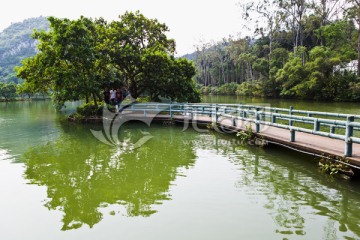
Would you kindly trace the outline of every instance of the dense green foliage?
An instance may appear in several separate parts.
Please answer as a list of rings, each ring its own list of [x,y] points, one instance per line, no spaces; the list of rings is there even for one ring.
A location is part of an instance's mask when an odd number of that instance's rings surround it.
[[[83,105],[77,108],[77,113],[81,116],[87,117],[94,116],[101,116],[103,111],[102,106],[95,106],[94,102],[90,102],[88,103]]]
[[[326,0],[322,1],[297,0],[293,1],[286,0],[262,1],[244,0],[240,4],[243,8],[243,17],[250,22],[246,24],[256,26],[256,39],[251,37],[226,39],[217,43],[200,45],[194,54],[187,57],[195,62],[196,70],[196,81],[204,94],[233,94],[253,96],[279,97],[344,101],[356,101],[360,99],[360,86],[358,65],[356,61],[360,56],[360,37],[359,33],[360,15],[360,6],[355,5],[357,1]]]
[[[16,97],[17,93],[17,88],[16,84],[12,83],[8,84],[2,83],[4,82],[0,82],[0,98],[4,98],[6,101],[12,99]]]
[[[101,92],[107,87],[113,86],[117,87],[124,85],[129,88],[132,96],[136,98],[142,94],[150,95],[155,101],[161,96],[180,101],[199,101],[199,94],[195,88],[195,84],[192,78],[195,73],[193,64],[185,59],[175,59],[173,55],[175,50],[174,40],[168,39],[164,33],[168,30],[165,24],[161,24],[155,19],[148,19],[138,12],[134,13],[128,12],[119,17],[119,21],[113,21],[109,23],[102,19],[91,19],[83,17],[76,20],[49,18],[50,26],[50,31],[36,31],[33,37],[39,41],[38,47],[39,53],[34,56],[23,61],[23,66],[17,68],[17,76],[26,80],[24,89],[35,92],[51,90],[58,108],[63,106],[64,102],[85,99],[87,103],[92,98],[96,107],[102,99]]]
[[[43,29],[45,30],[49,28],[49,23],[45,17],[38,17],[25,20],[20,23],[15,23],[10,26],[0,33],[0,82],[8,83],[12,82],[17,83],[22,83],[22,80],[16,77],[16,73],[13,71],[14,67],[20,65],[22,59],[36,55],[36,42],[31,36],[35,28],[40,30]]]
[[[194,73],[197,87],[203,94],[216,94],[315,99],[342,101],[360,101],[360,68],[358,63],[360,58],[360,6],[357,1],[331,0],[318,1],[302,0],[266,0],[262,1],[244,0],[239,3],[243,10],[243,16],[249,26],[255,26],[254,37],[230,38],[217,43],[199,45],[196,53],[184,56],[193,62],[174,58],[175,41],[167,38],[165,34],[169,28],[155,19],[148,19],[138,12],[123,14],[119,20],[108,23],[102,19],[95,20],[84,18],[74,20],[50,18],[52,26],[50,32],[37,32],[34,38],[40,42],[39,53],[31,59],[25,60],[18,73],[21,78],[27,79],[20,92],[26,94],[51,91],[60,107],[65,100],[94,99],[96,105],[101,98],[101,89],[106,86],[127,85],[134,97],[146,94],[153,100],[159,100],[160,96],[179,101],[199,101],[199,93],[192,79]],[[3,34],[22,40],[20,30],[32,28],[16,25],[0,34],[0,60],[4,49],[18,49],[13,40],[3,40]],[[5,60],[0,62],[0,82],[19,82],[12,69],[23,57],[19,57],[10,65]],[[38,23],[36,27],[42,29],[42,25]],[[14,29],[20,29],[16,35]],[[5,68],[1,64],[11,66]]]
[[[23,84],[16,84],[12,82],[10,83],[6,83],[0,82],[0,101],[15,101],[19,100],[24,101],[22,100],[40,99],[44,99],[49,98],[48,94],[45,92],[39,92],[35,93],[26,87],[29,85]]]

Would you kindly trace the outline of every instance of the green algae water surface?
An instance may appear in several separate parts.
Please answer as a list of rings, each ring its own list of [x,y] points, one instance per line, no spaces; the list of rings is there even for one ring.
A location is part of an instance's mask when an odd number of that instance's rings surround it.
[[[273,146],[262,148],[240,145],[235,136],[205,130],[197,131],[190,128],[151,123],[151,127],[141,123],[131,123],[122,125],[118,133],[121,146],[108,145],[96,139],[90,130],[102,130],[102,125],[81,125],[67,122],[62,113],[56,113],[53,109],[51,102],[0,103],[0,239],[8,240],[19,239],[200,239],[360,239],[360,182],[331,179],[318,171],[316,161],[311,157]],[[135,146],[146,136],[146,140]]]

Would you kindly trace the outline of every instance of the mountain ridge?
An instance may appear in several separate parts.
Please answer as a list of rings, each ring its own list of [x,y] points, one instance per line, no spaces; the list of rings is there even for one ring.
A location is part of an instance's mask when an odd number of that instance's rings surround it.
[[[36,47],[37,43],[32,37],[34,29],[47,31],[49,28],[49,23],[46,17],[41,16],[38,17],[26,19],[21,22],[14,23],[0,32],[0,82],[8,83],[13,82],[18,84],[23,82],[23,80],[17,78],[14,69],[15,66],[19,66],[22,60],[29,57],[33,56],[38,52]]]

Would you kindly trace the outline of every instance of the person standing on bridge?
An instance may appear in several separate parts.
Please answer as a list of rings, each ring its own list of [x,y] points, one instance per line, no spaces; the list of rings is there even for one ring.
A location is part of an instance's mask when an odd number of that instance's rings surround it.
[[[117,113],[120,109],[121,104],[124,99],[122,89],[118,87],[116,91],[115,97],[116,107],[116,111]]]
[[[104,102],[107,104],[110,104],[110,92],[108,87],[105,87],[105,89],[103,93]]]
[[[115,102],[116,94],[116,90],[112,87],[110,91],[110,103],[111,105],[115,105],[116,103]]]
[[[129,98],[131,102],[130,104],[126,104],[126,105],[120,107],[120,103],[119,105],[118,112],[120,113],[125,109],[136,103],[136,99],[135,99],[132,97],[130,92],[128,88],[124,83],[122,89],[121,87],[122,97],[122,102],[127,98]]]

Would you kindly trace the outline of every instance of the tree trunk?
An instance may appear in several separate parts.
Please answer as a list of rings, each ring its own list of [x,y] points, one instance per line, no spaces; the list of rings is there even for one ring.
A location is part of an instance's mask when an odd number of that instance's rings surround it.
[[[133,98],[136,99],[138,96],[137,86],[135,82],[136,81],[131,81],[129,88],[130,93]]]
[[[208,84],[208,80],[206,74],[206,66],[207,65],[203,66],[203,80],[205,84],[206,87]]]
[[[252,65],[253,64],[249,63],[249,70],[251,81],[255,80],[254,79],[254,75],[253,72]]]
[[[93,95],[94,103],[94,104],[97,109],[98,105],[97,103],[96,94],[95,93],[91,94]]]
[[[225,69],[223,63],[221,63],[222,78],[223,84],[227,83],[226,82]]]
[[[99,93],[96,93],[96,95],[99,101],[100,102],[104,100],[105,101],[105,99],[103,99]]]
[[[296,33],[297,35],[297,32],[295,28],[295,20],[293,20],[292,25],[293,45],[293,50],[295,58],[296,56],[297,40]]]
[[[357,19],[358,27],[358,44],[357,48],[358,54],[357,72],[357,75],[359,78],[360,74],[360,16],[358,20]]]

